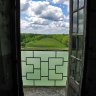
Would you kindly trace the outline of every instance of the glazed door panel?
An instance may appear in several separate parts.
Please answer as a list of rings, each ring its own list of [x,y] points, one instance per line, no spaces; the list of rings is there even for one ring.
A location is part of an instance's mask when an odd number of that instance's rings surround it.
[[[69,62],[69,67],[68,67],[69,69],[68,76],[69,74],[68,79],[68,92],[67,90],[68,96],[80,96],[81,86],[82,88],[81,84],[82,86],[82,81],[83,75],[82,77],[83,72],[84,60],[84,52],[85,40],[84,42],[85,38],[85,17],[84,19],[85,15],[86,11],[85,12],[84,0],[76,0],[77,4],[76,2],[77,6],[76,8],[74,11],[74,6],[76,6],[74,3],[74,0],[73,1],[71,0],[70,1],[70,47]],[[83,4],[83,5],[81,5],[81,1]]]

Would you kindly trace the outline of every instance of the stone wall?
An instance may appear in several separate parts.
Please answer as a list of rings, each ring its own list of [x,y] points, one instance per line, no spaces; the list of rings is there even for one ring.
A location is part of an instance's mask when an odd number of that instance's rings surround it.
[[[29,86],[29,88],[27,87],[25,88],[24,89],[24,96],[67,96],[65,95],[66,89],[65,87],[34,87],[30,88]]]

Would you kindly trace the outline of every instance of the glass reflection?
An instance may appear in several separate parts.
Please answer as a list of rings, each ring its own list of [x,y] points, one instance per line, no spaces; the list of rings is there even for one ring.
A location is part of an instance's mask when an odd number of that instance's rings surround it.
[[[76,11],[73,15],[73,32],[77,32],[77,13]]]
[[[71,63],[70,61],[71,67],[70,66],[71,69],[71,75],[75,80],[75,72],[76,60],[73,58],[71,58]]]
[[[83,35],[78,35],[77,38],[77,56],[80,60],[82,58],[82,54],[83,46]]]
[[[75,79],[79,84],[80,80],[80,75],[81,63],[80,61],[76,61],[76,64],[75,69],[76,67],[75,72]]]
[[[71,67],[70,66],[71,71],[71,75],[74,79],[76,81],[79,83],[80,81],[80,77],[81,79],[80,74],[81,66],[81,62],[79,61],[75,58],[71,57],[71,63],[70,61]]]
[[[84,6],[84,0],[79,0],[79,8],[80,8]]]
[[[83,32],[84,27],[83,29],[84,26],[84,9],[83,9],[79,11],[79,30],[78,31],[81,35]]]
[[[73,0],[73,11],[76,10],[77,10],[77,0]]]
[[[72,36],[72,55],[76,57],[76,36]]]

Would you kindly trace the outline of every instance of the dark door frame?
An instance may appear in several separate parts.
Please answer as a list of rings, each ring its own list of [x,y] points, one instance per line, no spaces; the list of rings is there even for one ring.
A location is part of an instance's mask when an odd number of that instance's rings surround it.
[[[16,46],[15,44],[16,48],[16,59],[17,67],[17,71],[18,85],[18,96],[24,96],[23,92],[23,88],[22,75],[21,62],[21,52],[20,39],[20,0],[12,0],[15,1],[15,12],[14,10],[15,14],[14,13],[15,17],[14,15],[15,19],[14,17],[15,23],[15,32],[14,36],[15,34]]]
[[[23,93],[23,85],[22,81],[21,66],[21,55],[20,40],[20,0],[11,0],[11,8],[12,12],[11,10],[12,14],[11,12],[12,16],[11,24],[12,28],[11,26],[12,32],[11,31],[12,35],[11,36],[12,40],[11,40],[13,48],[12,49],[13,62],[15,63],[13,67],[15,67],[13,69],[14,75],[13,79],[14,78],[13,82],[14,80],[14,88],[16,89],[14,89],[16,96],[24,96]]]

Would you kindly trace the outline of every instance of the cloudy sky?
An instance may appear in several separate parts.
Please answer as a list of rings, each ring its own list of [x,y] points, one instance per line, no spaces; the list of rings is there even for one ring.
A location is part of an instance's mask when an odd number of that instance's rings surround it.
[[[21,0],[20,5],[21,3],[21,9],[20,7],[21,13],[20,11],[21,15],[21,30],[22,34],[24,32],[28,33],[43,34],[58,34],[69,33],[69,0]]]

